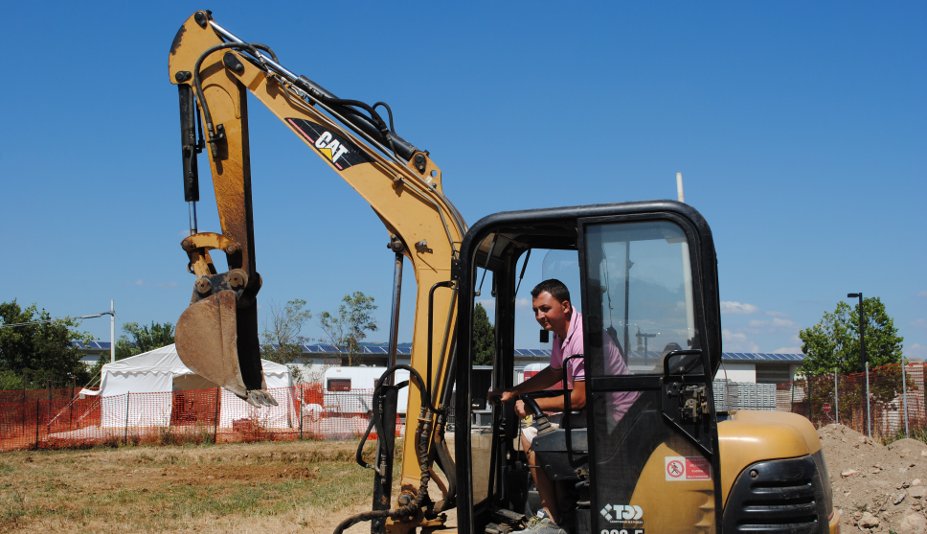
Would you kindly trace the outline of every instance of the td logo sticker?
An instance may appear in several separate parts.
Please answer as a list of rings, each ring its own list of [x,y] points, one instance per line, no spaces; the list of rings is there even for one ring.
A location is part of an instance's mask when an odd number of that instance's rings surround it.
[[[641,507],[637,505],[606,504],[600,512],[605,519],[611,523],[615,523],[629,521],[638,521],[642,518],[643,512]]]

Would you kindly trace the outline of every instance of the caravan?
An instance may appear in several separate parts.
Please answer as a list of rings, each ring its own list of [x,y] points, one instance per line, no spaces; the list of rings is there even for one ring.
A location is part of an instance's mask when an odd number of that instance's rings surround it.
[[[337,416],[369,415],[372,411],[372,397],[376,381],[386,372],[386,367],[357,367],[335,366],[327,369],[323,377],[324,411],[330,415]],[[400,415],[404,417],[408,396],[408,386],[399,390],[397,407]],[[409,374],[407,370],[398,370],[394,376],[393,384],[399,384],[408,380]]]

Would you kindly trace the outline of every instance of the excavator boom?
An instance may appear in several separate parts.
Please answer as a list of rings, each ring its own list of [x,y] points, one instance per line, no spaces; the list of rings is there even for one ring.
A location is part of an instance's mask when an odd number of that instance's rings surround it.
[[[192,370],[258,406],[275,402],[266,392],[261,372],[256,299],[262,280],[256,268],[252,207],[247,98],[248,92],[273,113],[335,172],[366,200],[387,228],[393,249],[411,263],[417,284],[411,369],[422,377],[421,388],[410,388],[407,413],[420,432],[406,432],[401,480],[404,491],[414,495],[432,458],[450,459],[448,453],[432,450],[443,431],[443,410],[449,399],[457,296],[450,272],[466,227],[457,209],[443,196],[440,170],[427,153],[401,138],[381,115],[376,106],[339,98],[318,84],[283,67],[269,46],[245,42],[217,24],[207,10],[192,15],[177,32],[170,50],[169,79],[179,89],[185,198],[191,205],[191,235],[182,242],[196,279],[190,304],[177,322],[176,337],[179,356]],[[200,232],[196,227],[195,204],[198,200],[197,152],[207,152],[222,233]],[[218,274],[210,254],[224,252],[230,270]]]

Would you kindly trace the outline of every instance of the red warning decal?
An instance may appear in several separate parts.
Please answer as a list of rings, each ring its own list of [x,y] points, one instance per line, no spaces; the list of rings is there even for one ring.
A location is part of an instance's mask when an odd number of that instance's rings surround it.
[[[707,480],[711,478],[711,471],[709,462],[706,458],[699,456],[690,457],[680,456],[667,456],[665,459],[665,480],[670,481],[684,481]]]

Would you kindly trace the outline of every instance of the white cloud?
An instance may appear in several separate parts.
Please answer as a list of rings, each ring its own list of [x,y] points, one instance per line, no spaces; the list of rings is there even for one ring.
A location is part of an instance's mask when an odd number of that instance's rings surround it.
[[[791,329],[796,327],[796,325],[791,319],[778,317],[774,317],[771,321],[771,326],[775,328],[787,329]]]
[[[927,298],[927,291],[922,291],[917,293],[917,296],[924,298]]]
[[[145,285],[145,281],[142,279],[136,279],[133,283],[133,285],[138,286],[143,286]]]
[[[751,340],[746,333],[723,329],[722,336],[723,350],[726,352],[759,352],[759,348],[757,344]]]
[[[779,330],[792,330],[796,328],[796,324],[789,319],[777,318],[773,318],[770,320],[762,320],[758,319],[749,321],[748,325],[751,329],[762,330],[774,329]]]
[[[904,353],[907,358],[923,360],[927,360],[927,345],[919,344],[920,343],[915,343],[905,348]]]
[[[756,313],[758,309],[755,305],[733,301],[722,301],[720,305],[722,313],[724,313],[744,315]]]
[[[786,346],[780,347],[772,351],[773,353],[782,354],[799,354],[802,352],[800,346]]]
[[[927,318],[919,318],[912,321],[913,326],[920,329],[927,329]]]
[[[531,310],[532,306],[532,299],[526,297],[516,298],[516,308],[523,309]]]

